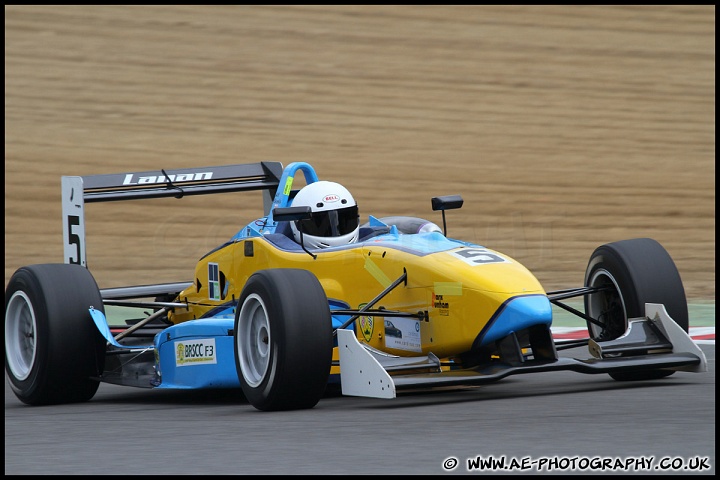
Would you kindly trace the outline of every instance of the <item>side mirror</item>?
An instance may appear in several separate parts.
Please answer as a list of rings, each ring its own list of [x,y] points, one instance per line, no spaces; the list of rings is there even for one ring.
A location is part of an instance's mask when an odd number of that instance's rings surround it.
[[[290,221],[310,219],[312,215],[311,207],[307,206],[299,206],[295,207],[278,207],[273,210],[273,220],[278,221]]]
[[[294,207],[277,207],[272,211],[274,221],[289,221],[306,220],[312,218],[312,214],[311,207],[307,206],[298,206]],[[300,243],[303,250],[316,260],[317,256],[309,251],[304,245],[302,223],[298,223],[298,228],[300,235]]]
[[[455,209],[459,209],[463,204],[463,198],[459,195],[450,195],[446,196],[433,197],[431,200],[432,206],[433,211],[442,210],[443,227],[443,231],[445,236],[447,237],[446,221],[445,214],[445,210]]]
[[[462,207],[463,203],[463,198],[459,195],[450,195],[446,196],[434,197],[431,199],[432,203],[432,211],[443,210],[458,209]]]

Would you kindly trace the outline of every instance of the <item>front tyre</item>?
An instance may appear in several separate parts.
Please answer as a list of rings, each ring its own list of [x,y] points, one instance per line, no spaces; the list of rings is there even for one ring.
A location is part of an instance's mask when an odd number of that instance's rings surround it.
[[[588,330],[591,338],[597,341],[605,341],[614,339],[625,333],[628,327],[628,318],[645,317],[645,303],[662,303],[673,320],[688,333],[689,327],[689,317],[684,288],[677,268],[667,251],[655,240],[648,238],[640,238],[611,243],[600,246],[592,254],[587,267],[585,277],[585,286],[599,288],[603,291],[585,296],[585,310],[588,315],[598,321],[600,325],[588,322]],[[656,379],[671,375],[673,371],[659,370],[639,373],[629,372],[609,374],[615,380],[637,380]]]
[[[319,281],[311,272],[297,269],[271,269],[256,272],[248,280],[239,299],[235,322],[235,355],[237,372],[245,396],[254,407],[262,411],[304,409],[314,407],[323,395],[330,373],[333,346],[332,323],[327,297]]]
[[[89,312],[89,306],[104,312],[102,298],[94,278],[84,266],[66,264],[43,264],[23,267],[17,270],[10,279],[5,296],[5,368],[12,389],[19,400],[28,405],[42,405],[84,402],[92,399],[99,386],[98,378],[104,369],[105,353],[105,341],[96,328]]]

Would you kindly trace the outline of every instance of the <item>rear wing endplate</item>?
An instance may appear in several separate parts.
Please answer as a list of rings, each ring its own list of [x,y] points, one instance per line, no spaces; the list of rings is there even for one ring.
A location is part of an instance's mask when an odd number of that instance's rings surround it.
[[[80,264],[87,267],[85,243],[84,203],[170,197],[181,198],[185,196],[254,190],[263,190],[263,210],[268,216],[283,170],[281,162],[260,162],[258,163],[184,169],[137,172],[83,176],[63,176],[61,180],[64,253],[64,263]]]

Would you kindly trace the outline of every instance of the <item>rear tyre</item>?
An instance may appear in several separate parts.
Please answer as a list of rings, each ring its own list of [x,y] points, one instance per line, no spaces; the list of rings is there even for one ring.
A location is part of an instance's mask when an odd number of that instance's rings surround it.
[[[590,257],[585,276],[585,286],[601,288],[606,290],[585,296],[585,312],[591,317],[599,321],[602,326],[588,322],[588,330],[591,338],[597,341],[605,341],[617,338],[628,329],[628,318],[645,317],[645,303],[662,303],[673,320],[687,332],[689,328],[689,317],[684,288],[677,268],[667,251],[655,240],[648,238],[639,238],[606,244],[597,248]],[[616,380],[642,380],[662,378],[671,375],[673,371],[656,370],[647,372],[626,372],[609,374]]]
[[[99,377],[103,371],[105,358],[105,341],[97,330],[88,310],[91,306],[104,312],[102,298],[94,278],[86,268],[79,265],[63,264],[42,264],[23,267],[17,270],[10,279],[5,296],[5,368],[12,389],[19,400],[28,405],[44,405],[83,402],[90,400],[99,388]]]
[[[254,407],[264,411],[306,409],[314,407],[323,395],[328,382],[332,359],[333,340],[331,315],[326,295],[319,281],[311,272],[297,269],[271,269],[257,272],[250,277],[244,288],[238,303],[235,321],[235,355],[237,372],[245,396]]]

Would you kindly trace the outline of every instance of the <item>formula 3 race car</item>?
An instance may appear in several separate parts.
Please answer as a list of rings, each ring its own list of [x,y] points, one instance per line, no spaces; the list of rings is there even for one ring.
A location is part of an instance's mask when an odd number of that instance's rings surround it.
[[[156,389],[241,388],[249,403],[261,411],[314,408],[330,384],[339,384],[343,395],[392,398],[403,390],[486,384],[516,374],[560,370],[609,375],[616,380],[660,379],[678,371],[701,372],[708,370],[704,354],[688,335],[688,310],[683,285],[674,262],[659,243],[646,237],[599,245],[590,256],[583,286],[548,293],[521,263],[491,248],[447,237],[446,212],[463,206],[459,194],[431,198],[432,210],[441,212],[443,227],[419,217],[372,217],[361,226],[352,200],[345,219],[332,218],[312,205],[301,205],[292,181],[302,172],[307,187],[321,181],[308,163],[265,162],[183,170],[62,177],[65,262],[21,267],[13,275],[5,291],[5,369],[14,393],[24,404],[37,405],[89,401],[101,382]],[[232,238],[200,258],[190,281],[100,289],[86,264],[84,203],[243,191],[262,191],[264,215],[240,229]],[[561,342],[551,336],[554,304],[586,320],[590,338]],[[341,245],[324,246],[311,241],[327,223],[356,239]],[[588,359],[562,358],[557,351],[587,345]],[[142,313],[117,322],[105,314],[121,306]],[[566,304],[564,299],[584,297],[584,313]],[[322,198],[328,204],[341,199],[332,192]]]

